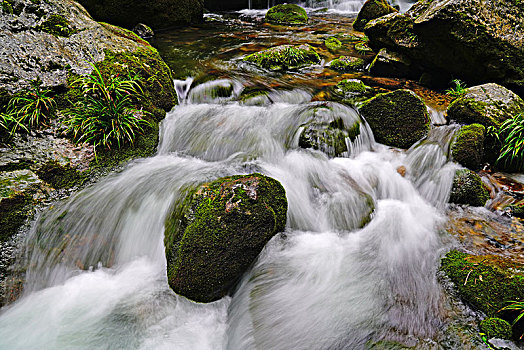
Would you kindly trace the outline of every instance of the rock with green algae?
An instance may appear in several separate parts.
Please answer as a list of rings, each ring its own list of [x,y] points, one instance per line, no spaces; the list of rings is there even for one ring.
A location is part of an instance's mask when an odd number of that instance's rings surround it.
[[[340,40],[333,36],[334,37],[330,37],[325,40],[324,43],[327,49],[331,52],[335,52],[342,48],[342,43]]]
[[[480,124],[472,124],[461,127],[457,133],[452,143],[451,152],[453,160],[457,162],[463,166],[473,170],[479,169],[483,158],[485,133],[486,128]]]
[[[481,85],[467,88],[465,93],[450,103],[448,107],[447,112],[449,119],[464,124],[478,123],[488,127],[492,126],[498,128],[506,120],[520,113],[524,113],[524,100],[510,90],[497,84],[491,83]]]
[[[357,17],[353,24],[353,28],[358,31],[364,31],[365,26],[368,22],[372,20],[386,15],[390,13],[395,13],[399,11],[394,8],[385,0],[367,0],[363,5],[357,16]]]
[[[450,196],[450,203],[460,204],[480,207],[485,205],[490,198],[489,191],[485,188],[479,175],[468,169],[462,169],[456,171]]]
[[[342,72],[361,71],[365,68],[365,61],[360,58],[349,56],[340,56],[340,57],[330,62],[330,68]]]
[[[368,22],[364,30],[369,39],[369,46],[375,50],[386,48],[404,55],[428,70],[444,76],[462,79],[470,85],[494,82],[516,89],[520,95],[524,93],[524,14],[524,2],[511,0],[499,0],[492,2],[480,0],[451,0],[447,2],[424,0],[415,3],[405,14],[393,13]]]
[[[177,293],[197,302],[209,302],[223,298],[235,284],[239,278],[256,258],[267,242],[276,234],[283,231],[286,223],[287,201],[284,188],[278,181],[260,174],[227,177],[201,185],[187,197],[183,205],[176,209],[166,223],[165,243],[167,260],[167,272],[169,285]]]
[[[379,94],[363,103],[358,110],[368,123],[373,131],[376,141],[390,146],[407,149],[420,139],[426,136],[430,128],[430,121],[426,105],[413,91],[405,89],[383,94]]]
[[[295,25],[304,24],[308,22],[308,16],[305,10],[301,7],[295,4],[280,4],[270,8],[266,14],[265,21],[272,24]]]
[[[493,317],[491,318],[487,318],[481,321],[479,327],[482,333],[486,334],[488,338],[511,339],[512,337],[512,326],[506,320],[499,318]]]
[[[313,47],[307,44],[303,44],[301,45],[282,45],[274,47],[246,56],[243,61],[245,61],[253,63],[263,68],[273,70],[283,70],[296,69],[312,65],[317,64],[321,61],[320,57]]]
[[[170,0],[79,0],[78,2],[82,4],[96,20],[110,23],[128,28],[132,28],[139,23],[144,23],[156,30],[175,26],[186,25],[192,23],[198,23],[203,21],[203,1],[199,0],[178,0],[174,1]]]
[[[499,312],[502,308],[508,305],[508,301],[515,300],[524,300],[524,266],[514,262],[509,259],[493,255],[482,255],[476,256],[454,250],[448,253],[441,261],[441,268],[455,285],[462,299],[475,308],[482,311],[490,317],[499,317],[509,322],[513,321],[514,315],[510,312]]]
[[[338,83],[333,88],[333,92],[335,97],[340,98],[344,104],[354,105],[358,103],[366,100],[372,97],[376,94],[375,90],[373,88],[366,85],[360,80],[356,79],[344,79]]]

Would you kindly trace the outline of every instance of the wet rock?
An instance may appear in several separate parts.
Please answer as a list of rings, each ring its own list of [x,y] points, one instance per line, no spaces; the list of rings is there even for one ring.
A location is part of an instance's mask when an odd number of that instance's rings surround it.
[[[493,338],[507,339],[511,339],[512,335],[512,328],[510,324],[505,320],[498,318],[487,318],[482,321],[481,322],[479,327],[481,331],[487,335],[488,339]]]
[[[353,28],[358,31],[364,31],[364,28],[367,23],[372,20],[381,17],[390,13],[395,13],[399,11],[390,5],[384,0],[367,0],[362,7],[358,14],[356,19],[353,24]]]
[[[346,137],[353,141],[360,133],[360,122],[356,120],[350,125],[327,106],[320,106],[308,111],[310,121],[301,126],[302,130],[299,137],[299,146],[303,148],[313,148],[321,151],[332,157],[339,156],[348,151],[346,143]]]
[[[320,63],[320,57],[313,47],[307,44],[303,44],[301,45],[283,45],[275,47],[252,54],[245,57],[244,61],[253,63],[263,68],[273,70],[283,70],[296,69]]]
[[[306,11],[301,7],[295,4],[279,4],[269,9],[265,17],[265,21],[272,24],[291,25],[295,25],[304,24],[308,22],[308,17]]]
[[[171,288],[177,293],[197,302],[209,302],[223,298],[239,278],[256,258],[265,245],[275,234],[284,230],[286,222],[287,202],[284,189],[278,181],[260,174],[226,177],[200,186],[186,198],[184,205],[176,210],[166,223],[165,244],[166,248],[168,281]]]
[[[515,313],[508,311],[499,311],[504,307],[508,305],[508,301],[513,300],[524,300],[524,265],[519,264],[498,256],[492,255],[482,255],[476,256],[457,251],[451,251],[441,260],[441,268],[454,283],[461,297],[471,305],[491,317],[499,317],[509,322],[514,321]],[[514,330],[518,328],[520,324],[517,324]]]
[[[370,40],[369,45],[374,50],[386,48],[404,55],[429,70],[442,72],[449,77],[459,78],[471,84],[494,82],[513,87],[524,93],[524,15],[523,3],[509,0],[490,2],[478,0],[452,0],[447,2],[431,1],[420,1],[404,14],[392,13],[368,22],[364,30]]]
[[[342,42],[335,37],[330,37],[324,41],[324,43],[327,49],[331,52],[335,52],[339,50],[342,46]]]
[[[81,3],[97,21],[102,21],[128,28],[132,28],[139,23],[146,23],[155,29],[166,28],[179,25],[202,22],[203,18],[203,1],[199,0],[179,0],[175,1],[163,0],[149,0],[145,1],[127,0],[80,0],[79,3]]]
[[[330,63],[330,68],[338,71],[345,72],[360,71],[364,70],[365,64],[364,60],[360,58],[349,56],[341,56]]]
[[[400,54],[395,53],[390,51],[386,49],[381,49],[375,57],[371,64],[369,68],[370,73],[374,75],[388,77],[413,77],[419,75],[417,71],[412,68],[412,64],[410,59]]]
[[[451,203],[468,205],[473,206],[484,206],[490,197],[488,191],[483,184],[479,175],[472,171],[467,169],[457,170],[454,179],[450,199]]]
[[[416,142],[428,134],[430,127],[430,121],[427,108],[422,100],[413,92],[409,90],[397,90],[390,93],[380,94],[364,102],[359,111],[366,120],[373,131],[376,141],[390,146],[402,148],[408,148]]]
[[[148,39],[153,37],[154,35],[154,31],[148,26],[142,23],[138,23],[133,29],[133,32],[139,36],[144,39]]]
[[[457,162],[463,166],[473,170],[479,170],[483,157],[484,149],[485,127],[480,124],[471,124],[460,128],[455,137],[452,144],[451,149],[453,160]]]
[[[336,97],[340,97],[343,103],[351,105],[355,105],[356,103],[364,101],[374,96],[376,93],[374,89],[364,84],[361,80],[355,79],[344,79],[338,83],[333,89],[333,92]]]
[[[450,119],[465,124],[478,123],[487,127],[491,126],[498,127],[506,120],[520,113],[524,113],[524,100],[511,91],[497,84],[491,83],[467,88],[465,93],[450,104],[447,110],[447,113]]]

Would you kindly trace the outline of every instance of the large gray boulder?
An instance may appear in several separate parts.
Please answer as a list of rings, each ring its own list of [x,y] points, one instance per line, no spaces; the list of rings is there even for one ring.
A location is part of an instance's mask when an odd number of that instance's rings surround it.
[[[277,180],[256,173],[250,175],[226,177],[200,186],[188,196],[183,206],[176,209],[166,223],[165,244],[166,250],[168,283],[175,292],[197,302],[209,302],[223,298],[240,277],[253,262],[266,244],[276,234],[284,230],[286,222],[287,202],[284,188]]]
[[[404,55],[429,70],[444,72],[473,84],[488,82],[497,82],[524,92],[524,2],[509,0],[451,0],[447,1],[419,1],[405,14],[393,13],[371,21],[365,26],[365,32],[370,40],[369,45],[375,51],[386,48]]]

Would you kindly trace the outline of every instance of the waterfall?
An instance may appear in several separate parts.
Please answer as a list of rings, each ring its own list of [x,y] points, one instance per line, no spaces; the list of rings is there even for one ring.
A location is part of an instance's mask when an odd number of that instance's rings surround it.
[[[362,349],[370,342],[381,340],[392,332],[425,338],[431,337],[440,324],[439,287],[435,277],[441,244],[438,233],[443,221],[441,209],[447,200],[454,171],[446,156],[449,133],[434,133],[406,153],[395,151],[374,142],[372,132],[352,108],[334,102],[310,102],[313,96],[305,90],[270,91],[263,106],[237,102],[237,82],[220,80],[195,87],[188,81],[175,82],[181,103],[171,111],[161,125],[158,152],[155,156],[133,162],[123,172],[112,175],[48,210],[38,219],[28,237],[25,264],[27,271],[23,297],[0,313],[0,348],[5,349],[228,349]],[[286,232],[273,238],[231,295],[211,304],[197,304],[174,294],[167,286],[162,224],[170,211],[184,199],[189,187],[227,175],[251,173],[256,171],[272,176],[284,185],[289,204]],[[347,157],[331,158],[319,151],[298,148],[297,132],[319,106],[348,125],[360,124],[360,136],[349,144]],[[232,86],[230,97],[209,97],[209,86]],[[396,170],[401,166],[406,168],[405,178]]]

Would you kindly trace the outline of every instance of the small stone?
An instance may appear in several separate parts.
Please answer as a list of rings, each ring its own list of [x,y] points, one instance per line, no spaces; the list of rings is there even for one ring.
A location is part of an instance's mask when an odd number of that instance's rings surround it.
[[[142,23],[138,23],[133,29],[133,32],[139,36],[144,39],[148,39],[153,37],[154,35],[154,31],[148,26]]]

